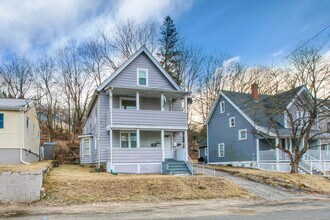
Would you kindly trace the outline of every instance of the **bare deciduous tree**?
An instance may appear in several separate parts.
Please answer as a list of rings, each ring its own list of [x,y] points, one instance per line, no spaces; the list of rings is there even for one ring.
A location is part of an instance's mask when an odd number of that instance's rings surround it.
[[[2,79],[2,83],[5,91],[10,98],[25,98],[29,90],[32,85],[33,79],[33,75],[32,66],[29,60],[25,57],[20,57],[20,58],[15,55],[11,60],[7,62],[3,62],[0,67],[0,74]]]
[[[330,117],[329,111],[322,111],[325,105],[329,105],[330,98],[329,89],[327,93],[323,93],[323,89],[328,89],[330,82],[330,62],[320,55],[320,51],[323,47],[309,47],[297,51],[292,55],[291,60],[292,67],[287,72],[286,77],[286,84],[287,88],[296,88],[289,92],[276,95],[269,100],[268,107],[266,111],[266,115],[269,127],[268,128],[269,132],[266,134],[261,132],[258,134],[267,140],[272,148],[278,149],[286,154],[290,158],[291,173],[298,173],[298,168],[304,165],[299,164],[307,150],[320,146],[314,141],[319,139],[323,132],[317,129],[317,123]],[[280,140],[285,137],[289,137],[292,144],[292,148],[285,148]],[[307,87],[306,92],[298,93],[297,85]],[[279,115],[284,115],[284,121],[285,125],[281,125],[278,120]],[[289,97],[293,97],[292,105],[288,105],[285,101]],[[301,167],[304,169],[313,169],[310,164],[304,164],[308,167]]]

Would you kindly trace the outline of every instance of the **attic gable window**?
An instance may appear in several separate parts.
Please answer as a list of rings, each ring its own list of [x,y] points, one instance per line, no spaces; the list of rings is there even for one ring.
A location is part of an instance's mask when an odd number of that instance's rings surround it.
[[[137,68],[137,85],[142,86],[148,86],[149,82],[148,84],[148,69],[141,68]]]
[[[220,113],[224,113],[225,111],[225,103],[226,102],[222,101],[220,103]]]

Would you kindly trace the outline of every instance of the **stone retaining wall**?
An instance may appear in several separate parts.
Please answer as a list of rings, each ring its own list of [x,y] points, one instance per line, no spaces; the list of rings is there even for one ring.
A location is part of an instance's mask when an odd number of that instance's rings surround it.
[[[0,173],[0,203],[13,202],[31,202],[40,200],[40,191],[42,186],[43,178],[43,173],[40,169],[40,171],[30,172],[4,172]]]

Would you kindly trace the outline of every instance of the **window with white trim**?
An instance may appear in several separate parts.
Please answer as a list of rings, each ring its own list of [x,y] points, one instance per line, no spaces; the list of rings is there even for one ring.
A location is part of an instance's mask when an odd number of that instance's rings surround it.
[[[208,154],[208,148],[206,147],[204,152],[206,157]]]
[[[84,140],[83,138],[83,146],[84,152],[84,156],[90,156],[91,153],[90,140],[89,138],[85,138]]]
[[[296,117],[297,125],[300,126],[301,126],[308,121],[308,113],[306,112],[300,111],[296,111]]]
[[[137,109],[136,104],[136,98],[122,97],[120,97],[120,108],[123,109]]]
[[[3,129],[4,127],[4,114],[2,113],[0,113],[0,129]]]
[[[121,132],[120,135],[120,147],[123,148],[137,148],[137,136],[136,132]]]
[[[230,117],[229,120],[229,126],[230,128],[235,127],[235,117]]]
[[[226,102],[222,101],[220,103],[220,113],[224,113],[225,111],[225,103]]]
[[[224,157],[225,155],[225,147],[224,143],[219,143],[218,146],[218,157]]]
[[[27,117],[26,120],[26,131],[28,134],[29,130],[29,117]]]
[[[148,86],[148,69],[141,68],[137,68],[137,85],[144,86]]]
[[[243,130],[239,130],[239,140],[246,140],[247,138],[247,129],[241,129]]]

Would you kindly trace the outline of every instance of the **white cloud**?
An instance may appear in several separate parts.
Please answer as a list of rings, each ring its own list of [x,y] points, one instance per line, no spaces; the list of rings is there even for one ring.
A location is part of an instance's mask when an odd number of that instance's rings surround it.
[[[239,57],[241,56],[237,56],[230,58],[224,61],[223,63],[223,67],[226,68],[227,68],[234,64],[239,62],[241,58]]]
[[[0,57],[9,52],[14,52],[20,55],[35,57],[48,50],[59,46],[71,38],[83,39],[93,34],[100,24],[112,25],[119,20],[133,18],[140,21],[150,18],[160,21],[168,14],[175,16],[179,16],[181,12],[190,8],[193,1],[175,0],[164,0],[160,1],[148,0],[133,1],[127,0],[118,1],[96,0],[27,0],[23,1],[19,0],[1,0],[0,5]]]
[[[274,57],[280,57],[284,55],[285,55],[285,53],[284,49],[282,49],[278,51],[273,53],[271,56]]]

